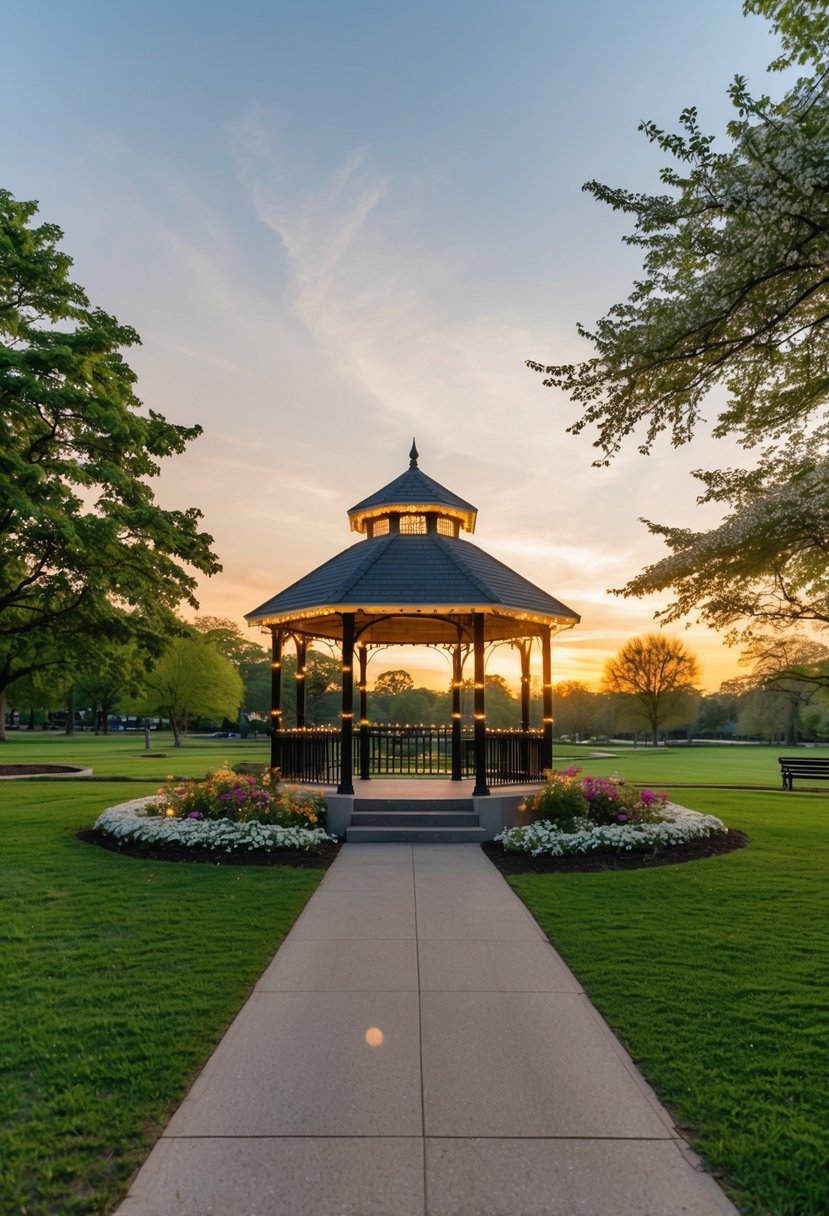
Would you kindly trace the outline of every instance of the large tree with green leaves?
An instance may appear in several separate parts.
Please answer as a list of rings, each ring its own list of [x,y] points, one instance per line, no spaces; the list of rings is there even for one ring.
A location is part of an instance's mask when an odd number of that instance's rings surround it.
[[[173,640],[144,680],[144,691],[137,706],[140,712],[159,712],[169,718],[174,737],[174,746],[181,747],[181,737],[191,717],[236,718],[243,696],[243,683],[234,665],[202,638],[182,637]]]
[[[745,0],[744,13],[768,17],[782,42],[782,53],[770,69],[806,68],[779,100],[752,95],[744,78],[737,75],[729,91],[735,111],[722,149],[700,129],[695,107],[682,112],[678,134],[644,122],[643,133],[672,159],[662,173],[664,193],[636,193],[591,182],[584,188],[603,202],[633,218],[634,230],[625,241],[643,250],[644,270],[627,301],[614,307],[593,329],[579,328],[595,354],[577,365],[530,365],[582,407],[571,431],[596,430],[597,464],[607,464],[634,432],[645,454],[663,434],[675,447],[690,441],[707,410],[716,411],[715,436],[734,435],[745,448],[757,451],[751,467],[696,471],[704,488],[699,501],[721,503],[725,513],[721,526],[700,532],[643,521],[672,551],[621,589],[620,594],[638,596],[671,589],[676,599],[660,616],[668,622],[694,612],[716,629],[779,627],[805,620],[829,624],[829,102],[829,15],[823,0]]]
[[[84,290],[70,279],[71,259],[57,247],[63,234],[53,223],[35,224],[37,204],[17,201],[6,191],[0,191],[0,707],[9,684],[95,644],[95,639],[136,637],[150,649],[179,627],[174,610],[183,601],[195,606],[196,572],[211,574],[221,569],[211,549],[212,538],[200,530],[198,509],[164,510],[155,501],[150,481],[159,474],[161,459],[181,453],[202,428],[171,425],[158,412],[144,409],[134,391],[136,378],[121,352],[139,342],[136,332],[89,302]]]

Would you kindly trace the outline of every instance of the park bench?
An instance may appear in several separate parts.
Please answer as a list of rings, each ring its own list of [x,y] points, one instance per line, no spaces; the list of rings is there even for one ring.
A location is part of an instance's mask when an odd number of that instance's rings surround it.
[[[829,758],[799,756],[795,757],[782,757],[777,757],[781,768],[783,788],[791,790],[793,786],[793,778],[809,778],[815,780],[829,780]]]

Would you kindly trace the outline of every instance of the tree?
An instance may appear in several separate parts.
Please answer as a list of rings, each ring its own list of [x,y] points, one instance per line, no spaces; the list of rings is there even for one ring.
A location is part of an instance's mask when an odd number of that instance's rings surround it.
[[[91,710],[91,718],[95,734],[108,732],[108,718],[123,697],[137,697],[146,674],[147,654],[141,652],[133,642],[121,643],[103,639],[95,648],[94,665],[87,665],[86,671],[81,674],[77,687],[78,701]]]
[[[389,709],[389,721],[398,724],[412,724],[429,723],[431,719],[431,704],[425,692],[412,687],[404,690],[393,697]]]
[[[585,683],[575,680],[568,680],[557,683],[552,689],[553,699],[553,711],[557,733],[571,735],[578,741],[590,733],[591,727],[597,711],[596,696]]]
[[[695,729],[699,734],[704,736],[709,735],[716,739],[721,736],[727,724],[735,718],[737,712],[734,705],[736,698],[720,694],[705,695],[701,700]]]
[[[414,680],[408,672],[402,669],[395,669],[382,672],[375,681],[373,688],[373,694],[380,696],[395,697],[401,693],[414,688]]]
[[[672,552],[616,592],[634,597],[671,589],[677,598],[658,616],[669,622],[694,611],[713,628],[735,630],[746,620],[784,626],[802,619],[829,623],[829,489],[829,192],[825,165],[829,151],[829,17],[824,4],[795,4],[790,0],[746,0],[743,11],[768,17],[784,48],[771,70],[806,64],[811,73],[798,79],[778,101],[750,95],[744,78],[736,76],[729,92],[736,114],[727,127],[728,147],[720,151],[700,128],[693,106],[681,113],[679,133],[665,132],[650,121],[641,125],[646,136],[674,160],[660,175],[668,192],[652,195],[611,188],[594,181],[584,186],[595,198],[634,218],[634,231],[625,241],[644,250],[644,272],[625,303],[616,306],[591,330],[578,331],[594,346],[595,355],[576,365],[529,365],[583,408],[571,432],[596,427],[597,464],[607,464],[636,429],[643,453],[664,433],[676,447],[691,440],[714,389],[725,390],[725,403],[719,406],[714,435],[734,435],[747,450],[761,446],[754,468],[696,471],[705,489],[699,501],[722,503],[727,510],[722,525],[704,533],[644,521]]]
[[[135,376],[120,351],[139,342],[136,332],[90,304],[83,290],[68,278],[72,260],[56,247],[63,233],[54,224],[31,225],[38,208],[34,202],[17,202],[6,190],[0,192],[0,703],[12,682],[42,669],[91,638],[135,636],[158,653],[165,637],[176,631],[175,609],[183,600],[196,607],[194,570],[210,575],[220,569],[209,534],[199,531],[199,510],[164,510],[156,504],[149,481],[159,473],[159,460],[182,452],[202,428],[174,426],[153,410],[145,412],[134,392]]]
[[[246,635],[232,619],[203,615],[194,617],[192,625],[197,633],[235,666],[244,680],[252,668],[264,661],[270,664],[269,654],[266,648]]]
[[[630,640],[605,666],[602,682],[602,690],[625,697],[633,716],[647,723],[654,743],[658,743],[658,730],[693,720],[696,710],[694,682],[699,678],[698,664],[694,655],[678,640],[658,633]]]
[[[192,638],[177,638],[169,646],[147,677],[141,704],[145,712],[160,712],[169,718],[174,737],[174,746],[181,747],[181,733],[186,729],[188,718],[195,716],[235,718],[242,700],[243,688],[241,678],[231,663],[203,640]]]
[[[792,636],[757,636],[741,655],[741,663],[752,663],[752,671],[743,681],[748,688],[762,690],[786,706],[786,743],[796,744],[799,723],[802,712],[814,699],[818,689],[829,689],[829,648],[811,638],[796,635]]]

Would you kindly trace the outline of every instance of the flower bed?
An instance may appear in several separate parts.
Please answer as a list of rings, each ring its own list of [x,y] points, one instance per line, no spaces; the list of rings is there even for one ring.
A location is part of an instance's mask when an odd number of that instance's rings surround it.
[[[282,784],[266,770],[261,778],[222,769],[207,775],[204,781],[170,782],[155,795],[120,804],[103,812],[94,825],[96,829],[117,839],[150,846],[193,847],[225,850],[273,850],[288,849],[317,850],[332,839],[324,829],[325,803],[321,795]]]
[[[543,788],[525,801],[521,809],[535,820],[526,825],[504,830],[495,839],[507,851],[559,857],[601,851],[655,851],[728,832],[725,826],[717,817],[704,815],[668,802],[667,796],[636,788],[617,778],[601,779],[579,776],[581,769],[572,768],[560,773],[550,772]]]

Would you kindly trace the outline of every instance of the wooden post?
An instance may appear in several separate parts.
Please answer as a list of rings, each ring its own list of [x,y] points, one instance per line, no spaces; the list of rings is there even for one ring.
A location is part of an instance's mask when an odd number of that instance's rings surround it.
[[[462,662],[462,655],[459,626],[458,632],[459,639],[453,650],[452,707],[451,714],[452,729],[451,734],[451,781],[462,781],[462,723],[461,712]]]
[[[270,766],[272,770],[282,769],[282,741],[281,737],[282,721],[281,696],[282,686],[282,631],[272,626],[271,701],[271,749]]]
[[[338,794],[353,795],[353,670],[355,622],[355,613],[342,613],[342,691],[340,781],[337,791]]]
[[[360,774],[361,780],[370,780],[369,726],[367,708],[367,673],[368,649],[366,644],[360,644],[358,648],[359,668],[360,740]]]
[[[553,735],[551,646],[552,628],[544,628],[542,634],[542,691],[543,713],[543,733],[541,751],[541,770],[551,769],[553,762]]]
[[[476,611],[473,615],[474,658],[474,717],[475,785],[472,796],[490,795],[490,791],[487,783],[486,762],[486,732],[485,687],[484,614]]]
[[[528,734],[530,727],[530,664],[532,644],[532,638],[521,639],[518,645],[521,662],[521,687],[520,691],[521,719],[521,729],[522,735],[519,751],[521,769],[525,779],[529,776],[529,745]]]
[[[296,726],[303,729],[306,725],[306,676],[307,640],[295,637],[296,655],[296,661],[295,684]]]
[[[532,638],[521,640],[518,644],[521,662],[521,684],[520,695],[521,729],[523,733],[530,730],[530,693],[531,689],[530,666],[532,643]]]

